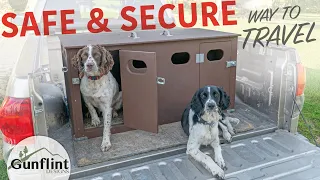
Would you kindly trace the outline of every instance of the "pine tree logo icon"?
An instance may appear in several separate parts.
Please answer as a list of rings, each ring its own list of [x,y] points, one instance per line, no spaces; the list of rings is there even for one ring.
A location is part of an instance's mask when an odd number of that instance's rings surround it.
[[[51,152],[46,148],[42,148],[35,151],[27,155],[28,151],[28,149],[26,145],[23,150],[24,151],[20,151],[19,156],[20,159],[17,159],[20,161],[16,161],[12,164],[14,165],[18,165],[17,164],[26,162],[29,159],[34,155],[38,153],[43,150],[47,151],[50,155],[51,153],[51,156],[58,156],[62,158],[63,160],[63,157],[62,156],[58,154],[54,154]],[[9,165],[8,170],[12,168],[12,166],[10,166]]]
[[[52,180],[56,179],[63,180],[68,180],[70,176],[71,172],[71,162],[68,153],[64,147],[57,141],[49,137],[43,136],[33,136],[23,140],[13,147],[10,153],[6,164],[8,173],[9,179],[39,180],[47,179],[48,180]]]

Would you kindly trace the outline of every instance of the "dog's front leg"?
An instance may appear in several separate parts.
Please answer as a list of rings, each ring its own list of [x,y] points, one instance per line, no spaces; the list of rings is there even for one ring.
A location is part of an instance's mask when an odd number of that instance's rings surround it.
[[[231,124],[228,117],[226,117],[223,121],[222,119],[223,125],[224,123],[227,127],[229,133],[233,136],[235,135],[234,129]]]
[[[101,109],[103,114],[104,121],[103,134],[103,138],[101,146],[101,150],[104,152],[109,150],[111,147],[111,143],[110,138],[111,134],[110,129],[111,128],[112,112],[111,103],[110,105],[108,104]]]
[[[91,124],[95,127],[99,126],[100,122],[100,120],[94,107],[86,97],[83,97],[84,101],[85,101],[85,105],[86,105],[91,116]]]
[[[218,125],[219,127],[222,131],[223,138],[229,142],[231,142],[232,141],[232,137],[228,130],[228,129],[223,123],[219,122]]]
[[[223,170],[213,161],[211,157],[207,155],[200,151],[200,144],[199,144],[194,136],[190,135],[187,146],[187,154],[191,156],[193,158],[198,162],[202,164],[213,176],[217,176],[222,179],[224,179],[225,175]]]
[[[212,148],[214,149],[215,157],[215,161],[224,171],[226,168],[225,163],[221,152],[221,148],[218,134],[215,139],[211,144]]]
[[[118,92],[118,93],[115,99],[114,100],[112,117],[114,118],[118,117],[117,111],[122,107],[122,92]]]

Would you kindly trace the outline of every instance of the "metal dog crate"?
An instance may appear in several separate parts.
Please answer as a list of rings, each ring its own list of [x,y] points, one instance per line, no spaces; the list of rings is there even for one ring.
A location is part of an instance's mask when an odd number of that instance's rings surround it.
[[[153,31],[120,32],[93,34],[59,35],[61,43],[67,52],[67,57],[64,63],[68,68],[66,75],[66,80],[69,106],[72,120],[74,137],[79,138],[85,137],[90,138],[102,136],[102,127],[96,128],[85,128],[82,113],[82,108],[80,90],[78,75],[78,71],[72,67],[70,61],[80,48],[89,44],[98,44],[102,45],[111,52],[115,60],[115,64],[114,68],[122,75],[116,78],[120,84],[123,95],[123,124],[113,125],[111,130],[112,134],[137,129],[157,133],[159,125],[180,121],[181,115],[197,89],[206,85],[214,85],[223,87],[230,96],[231,102],[231,109],[234,108],[236,76],[237,44],[238,34],[229,33],[202,29],[176,29],[168,31],[159,30]]]

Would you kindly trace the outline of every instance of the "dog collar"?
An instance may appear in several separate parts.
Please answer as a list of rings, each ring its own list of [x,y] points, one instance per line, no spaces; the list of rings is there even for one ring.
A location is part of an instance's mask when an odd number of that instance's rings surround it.
[[[88,79],[93,80],[98,80],[103,76],[105,75],[105,71],[102,71],[99,76],[88,76],[87,75]],[[82,79],[83,78],[85,74],[84,71],[81,71],[79,74],[79,78]]]
[[[101,76],[88,76],[88,79],[93,80],[98,80],[103,76],[99,75]]]

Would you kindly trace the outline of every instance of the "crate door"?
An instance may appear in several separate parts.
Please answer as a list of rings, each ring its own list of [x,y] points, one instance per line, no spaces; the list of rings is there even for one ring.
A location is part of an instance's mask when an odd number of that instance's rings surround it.
[[[129,51],[125,50],[120,50],[120,63],[122,91],[123,105],[124,125],[130,128],[142,130],[150,132],[157,133],[158,131],[158,103],[157,82],[156,53],[154,52]]]
[[[200,54],[203,55],[203,61],[200,65],[200,86],[202,87],[208,85],[213,85],[223,87],[225,91],[229,94],[230,94],[230,85],[231,69],[233,68],[228,68],[227,65],[227,61],[231,61],[231,41],[222,41],[224,42],[202,43],[200,45]]]

